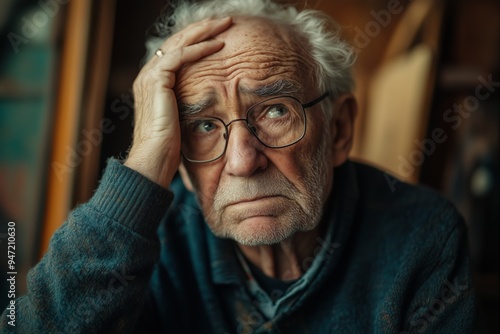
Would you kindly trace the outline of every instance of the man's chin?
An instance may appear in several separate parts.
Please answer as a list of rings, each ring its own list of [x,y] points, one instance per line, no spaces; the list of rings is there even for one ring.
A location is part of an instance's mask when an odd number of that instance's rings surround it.
[[[281,221],[278,218],[270,216],[257,216],[244,219],[237,224],[233,225],[231,229],[227,229],[224,233],[218,235],[218,236],[231,239],[242,245],[249,246],[271,245],[279,243],[295,234],[298,230],[297,228],[286,222]]]

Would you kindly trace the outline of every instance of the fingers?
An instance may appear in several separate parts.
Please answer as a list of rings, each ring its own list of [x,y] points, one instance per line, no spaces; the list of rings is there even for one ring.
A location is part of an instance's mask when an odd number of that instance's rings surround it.
[[[197,43],[201,42],[211,37],[213,37],[219,34],[231,26],[232,22],[232,17],[226,17],[221,19],[209,19],[194,23],[189,25],[185,28],[167,39],[160,47],[162,50],[177,49]]]
[[[195,61],[206,56],[216,52],[222,48],[224,44],[224,42],[217,40],[206,41],[192,45],[169,52],[164,55],[161,60],[163,66],[161,66],[163,71],[169,71],[174,72],[180,69],[181,66],[186,63]]]
[[[202,44],[203,48],[194,48],[200,56],[197,58],[188,57],[186,61],[194,61],[217,51],[221,49],[223,45],[208,39],[217,35],[230,27],[232,23],[232,17],[227,17],[220,19],[208,19],[188,25],[188,26],[175,34],[164,41],[160,47],[164,54],[161,58],[156,56],[152,57],[144,67],[144,68],[155,67],[157,63],[166,64],[173,59],[170,57],[164,57],[169,54],[175,58],[185,53],[184,49],[193,45]],[[166,70],[176,71],[179,67],[176,60],[176,66],[166,68]],[[191,52],[186,52],[190,55],[194,54]],[[209,43],[206,42],[213,42],[213,44]]]
[[[162,57],[155,56],[143,67],[142,72],[153,72],[158,74],[162,74],[164,87],[169,88],[173,88],[174,82],[174,76],[168,74],[172,74],[181,68],[183,64],[195,61],[218,51],[223,47],[224,43],[220,40],[208,39],[219,34],[229,28],[232,23],[232,17],[227,17],[222,19],[209,19],[194,23],[188,26],[165,41],[160,48],[164,53]]]
[[[147,87],[151,85],[160,85],[164,89],[173,89],[175,85],[175,74],[184,64],[195,61],[218,51],[224,46],[224,42],[217,40],[209,40],[165,53],[162,57],[144,67],[134,82],[134,88]]]

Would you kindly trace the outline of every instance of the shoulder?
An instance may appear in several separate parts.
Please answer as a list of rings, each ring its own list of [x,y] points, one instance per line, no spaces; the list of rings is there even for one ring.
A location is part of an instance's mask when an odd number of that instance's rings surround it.
[[[378,254],[387,261],[397,263],[405,267],[411,263],[425,271],[430,270],[431,263],[436,264],[448,258],[457,256],[459,250],[463,245],[465,233],[465,225],[463,220],[454,205],[437,192],[424,186],[406,184],[393,176],[378,169],[361,163],[350,162],[357,183],[358,199],[356,207],[356,222],[354,228],[355,241],[358,246],[373,255]]]
[[[440,332],[436,328],[443,326],[467,326],[466,322],[472,321],[474,309],[474,294],[471,281],[466,243],[465,225],[460,215],[451,203],[435,191],[426,187],[407,184],[380,170],[360,163],[348,162],[355,183],[351,186],[357,190],[356,214],[349,241],[346,246],[346,269],[345,289],[355,291],[363,291],[362,301],[366,303],[373,303],[372,309],[378,309],[384,316],[383,327],[399,322],[404,328],[418,329],[429,328],[429,332]],[[437,300],[446,308],[448,312],[431,313]],[[450,323],[443,319],[451,314],[460,314],[463,320]],[[434,315],[433,321],[427,321],[426,314]],[[457,293],[450,298],[450,287]],[[354,292],[347,295],[350,299]]]
[[[393,175],[366,164],[355,162],[350,162],[356,178],[359,197],[359,206],[374,218],[379,217],[384,218],[385,221],[408,225],[408,227],[422,227],[423,225],[432,224],[435,229],[439,225],[446,225],[449,229],[461,223],[462,219],[460,215],[453,204],[436,191],[428,187],[421,185],[413,185],[403,182]]]

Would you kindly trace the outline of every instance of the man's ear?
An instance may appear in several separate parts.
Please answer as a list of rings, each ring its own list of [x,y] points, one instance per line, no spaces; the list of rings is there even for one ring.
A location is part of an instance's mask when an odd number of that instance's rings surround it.
[[[185,167],[183,162],[181,162],[178,169],[182,180],[186,189],[192,192],[194,192],[194,188],[192,184],[191,180],[187,171]]]
[[[347,160],[349,152],[351,150],[354,137],[354,128],[355,118],[357,114],[357,103],[355,97],[351,94],[343,94],[336,99],[334,103],[333,117],[330,122],[330,128],[333,142],[332,149],[332,166],[335,167],[342,165]]]

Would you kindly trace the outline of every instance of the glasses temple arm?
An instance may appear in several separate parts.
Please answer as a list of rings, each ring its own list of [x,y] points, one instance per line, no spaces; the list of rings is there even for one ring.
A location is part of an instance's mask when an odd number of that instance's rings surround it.
[[[330,92],[326,92],[321,96],[312,101],[302,105],[303,109],[311,107],[316,104],[323,100],[325,98],[330,95]]]

